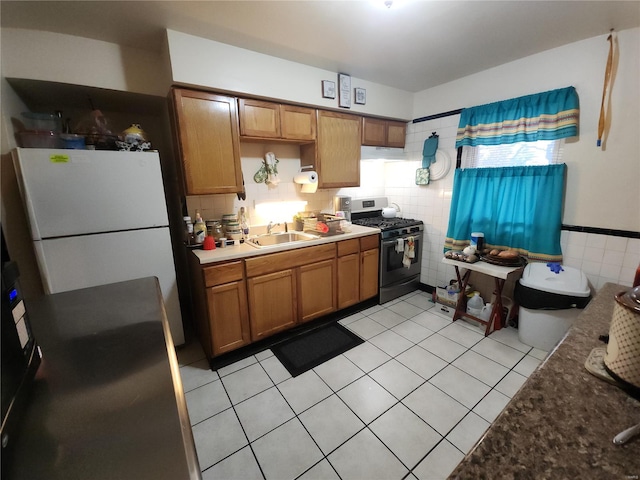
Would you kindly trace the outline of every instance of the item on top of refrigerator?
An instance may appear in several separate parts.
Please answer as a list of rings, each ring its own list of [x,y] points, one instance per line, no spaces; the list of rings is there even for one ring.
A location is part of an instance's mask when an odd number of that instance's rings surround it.
[[[144,132],[139,124],[133,124],[122,132],[123,141],[130,143],[135,143],[148,142],[148,138],[146,132]]]
[[[121,133],[121,140],[115,141],[120,150],[131,151],[144,151],[151,148],[151,142],[148,141],[147,134],[141,128],[139,124],[133,124]]]
[[[23,112],[21,114],[24,130],[32,131],[47,132],[62,133],[62,119],[57,115],[45,113]]]
[[[194,232],[194,240],[196,244],[203,244],[206,234],[206,225],[199,212],[200,211],[196,211],[196,219],[193,226]]]
[[[73,134],[66,134],[60,134],[61,147],[65,149],[85,149],[86,147],[85,141],[85,137],[81,135]]]
[[[85,141],[88,149],[103,150],[117,150],[116,142],[118,141],[118,136],[112,133],[109,126],[109,122],[100,110],[92,110],[90,114],[85,117],[78,123],[74,129],[74,133],[85,136]]]
[[[21,147],[28,148],[60,148],[60,134],[62,130],[62,124],[59,117],[51,114],[41,113],[23,112],[20,119],[13,117],[11,119],[17,144]]]
[[[27,148],[47,148],[54,149],[60,147],[60,139],[59,134],[51,131],[20,131],[15,133],[17,143],[20,147]]]

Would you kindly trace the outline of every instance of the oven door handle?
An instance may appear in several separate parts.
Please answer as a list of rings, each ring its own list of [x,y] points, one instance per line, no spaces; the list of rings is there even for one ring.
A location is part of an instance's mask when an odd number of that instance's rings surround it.
[[[418,241],[421,237],[421,235],[411,235],[407,236],[403,236],[397,237],[395,239],[391,240],[383,241],[382,244],[384,246],[389,246],[397,244],[397,240],[400,239],[406,240],[408,238],[412,236],[414,239],[418,239]]]

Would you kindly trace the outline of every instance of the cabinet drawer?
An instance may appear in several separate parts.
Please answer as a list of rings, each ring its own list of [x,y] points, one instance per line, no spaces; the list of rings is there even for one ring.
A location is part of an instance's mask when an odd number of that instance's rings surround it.
[[[208,287],[225,284],[231,282],[241,280],[243,279],[243,268],[242,261],[234,261],[236,262],[227,263],[210,267],[204,268],[203,271],[205,286]]]
[[[360,237],[360,250],[363,251],[378,248],[380,240],[378,235],[371,235],[364,237]]]
[[[324,260],[330,259],[335,257],[336,248],[334,243],[303,248],[284,252],[269,254],[257,257],[249,258],[245,260],[247,275],[248,278],[266,274]]]
[[[351,254],[358,253],[360,249],[360,244],[359,239],[355,239],[345,240],[337,243],[337,253],[338,257],[340,257]]]

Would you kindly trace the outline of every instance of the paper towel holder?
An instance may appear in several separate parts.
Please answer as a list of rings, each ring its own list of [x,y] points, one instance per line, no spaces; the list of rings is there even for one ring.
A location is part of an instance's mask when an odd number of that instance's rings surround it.
[[[293,182],[301,185],[300,193],[316,193],[318,186],[318,174],[313,169],[313,165],[307,166],[301,166],[298,174],[294,176]]]
[[[309,172],[315,173],[317,179],[317,173],[313,171],[314,166],[312,165],[308,165],[306,166],[301,166],[299,171],[298,174],[305,173],[305,171],[306,170],[311,171]],[[307,183],[308,182],[304,182],[298,181],[297,177],[300,175],[296,175],[295,177],[294,175],[294,183],[303,184],[303,185]],[[306,173],[310,173],[308,172],[306,172]]]

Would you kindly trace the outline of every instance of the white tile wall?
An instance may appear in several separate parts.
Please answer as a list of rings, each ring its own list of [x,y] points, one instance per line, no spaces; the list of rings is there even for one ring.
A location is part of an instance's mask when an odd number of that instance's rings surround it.
[[[454,269],[441,263],[443,245],[446,234],[456,156],[455,139],[459,115],[412,124],[408,124],[406,150],[410,157],[418,160],[399,163],[386,163],[386,186],[385,193],[391,201],[402,205],[404,216],[422,219],[425,223],[425,230],[422,266],[421,282],[432,286],[445,284],[455,276]],[[614,282],[631,287],[637,267],[640,263],[640,239],[566,231],[562,231],[561,242],[564,264],[584,271],[592,287],[597,291],[605,282]],[[449,155],[453,165],[447,177],[425,186],[414,186],[412,174],[419,165],[424,141],[435,131],[439,136],[439,149],[444,149]]]
[[[403,216],[422,220],[425,224],[423,247],[421,282],[430,286],[443,285],[456,276],[452,267],[440,263],[447,229],[456,157],[455,140],[459,114],[418,123],[408,123],[405,152],[410,160],[399,161],[363,160],[361,164],[361,187],[319,190],[314,194],[302,194],[298,184],[293,183],[293,177],[300,169],[299,147],[292,145],[268,144],[242,144],[241,150],[247,200],[238,200],[236,195],[187,196],[188,213],[193,217],[198,208],[205,219],[218,219],[225,213],[236,212],[243,205],[249,214],[250,225],[265,225],[269,222],[291,221],[292,210],[284,204],[292,202],[307,202],[303,209],[333,212],[333,195],[348,195],[354,197],[386,196],[401,208]],[[595,291],[608,281],[630,286],[640,261],[640,239],[562,231],[561,243],[565,264],[583,270]],[[415,170],[421,166],[423,143],[434,131],[439,135],[439,147],[450,159],[451,167],[447,176],[424,186],[415,185]],[[278,166],[280,182],[276,187],[254,183],[253,177],[268,150],[274,152],[279,160]],[[270,205],[267,210],[256,211],[256,206],[266,202]]]

